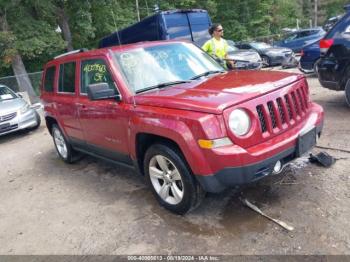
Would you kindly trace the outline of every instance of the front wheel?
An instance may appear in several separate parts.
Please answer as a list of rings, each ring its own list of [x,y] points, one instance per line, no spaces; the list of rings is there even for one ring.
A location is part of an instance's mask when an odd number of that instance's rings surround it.
[[[187,164],[183,158],[181,152],[174,147],[162,144],[155,144],[147,150],[144,161],[144,169],[147,181],[152,191],[159,203],[167,209],[175,213],[182,215],[195,208],[199,205],[205,194],[203,190],[193,176],[191,171],[187,166]]]

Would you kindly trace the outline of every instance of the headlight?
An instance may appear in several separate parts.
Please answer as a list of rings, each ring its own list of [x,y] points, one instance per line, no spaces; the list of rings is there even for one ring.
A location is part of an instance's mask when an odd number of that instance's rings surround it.
[[[229,117],[229,126],[231,130],[235,135],[240,136],[246,135],[249,131],[251,126],[251,121],[249,116],[245,110],[241,109],[234,109],[236,110],[232,111]]]
[[[21,109],[20,107],[19,113],[22,114],[28,111],[30,108],[29,104],[25,104]]]

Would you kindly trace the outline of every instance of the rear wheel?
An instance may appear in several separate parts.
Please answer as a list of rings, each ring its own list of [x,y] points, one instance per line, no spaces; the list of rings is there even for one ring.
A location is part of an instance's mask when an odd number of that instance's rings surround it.
[[[182,156],[181,152],[174,147],[162,144],[155,144],[147,150],[144,161],[144,169],[148,183],[152,191],[159,203],[167,209],[178,214],[183,214],[195,208],[199,205],[205,194],[203,190],[193,176],[191,171],[188,167]]]
[[[345,87],[345,93],[346,101],[349,107],[350,107],[350,80],[349,78]]]
[[[56,150],[61,159],[67,163],[72,163],[76,161],[81,157],[80,153],[76,152],[69,143],[64,136],[61,130],[58,126],[57,124],[53,124],[52,129],[52,135],[54,142]]]

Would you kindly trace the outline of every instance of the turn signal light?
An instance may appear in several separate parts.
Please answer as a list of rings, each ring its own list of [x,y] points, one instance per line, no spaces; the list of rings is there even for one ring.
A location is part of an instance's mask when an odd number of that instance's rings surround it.
[[[198,139],[198,143],[200,147],[205,149],[209,149],[226,146],[231,145],[232,145],[232,143],[230,139],[226,137],[223,138],[211,140]]]

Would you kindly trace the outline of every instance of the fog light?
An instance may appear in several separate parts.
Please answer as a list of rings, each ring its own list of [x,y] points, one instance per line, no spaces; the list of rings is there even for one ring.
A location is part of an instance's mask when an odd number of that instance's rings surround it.
[[[282,170],[282,165],[281,161],[277,161],[273,169],[273,174],[277,174],[281,172]]]

